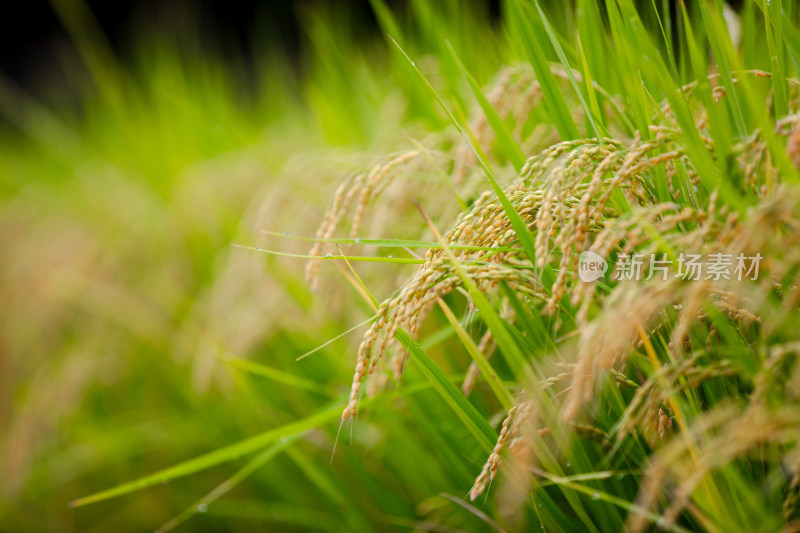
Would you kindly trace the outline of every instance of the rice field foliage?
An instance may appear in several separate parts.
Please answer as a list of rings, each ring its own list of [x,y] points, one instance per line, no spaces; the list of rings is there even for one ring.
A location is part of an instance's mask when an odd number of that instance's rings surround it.
[[[305,10],[299,67],[269,44],[250,72],[195,38],[188,22],[177,40],[163,28],[145,28],[130,60],[114,57],[81,4],[56,2],[81,54],[67,66],[76,100],[29,94],[0,78],[2,239],[0,361],[0,531],[258,530],[675,531],[792,531],[800,529],[800,409],[798,355],[800,165],[800,15],[791,1],[746,1],[735,9],[721,2],[503,2],[495,19],[482,4],[412,1],[402,7],[371,1],[381,36],[352,26],[343,12],[319,5]],[[690,255],[728,260],[731,275],[687,276],[676,268]],[[579,256],[587,251],[608,260],[608,276],[582,282]],[[634,253],[642,255],[641,280],[623,279]]]

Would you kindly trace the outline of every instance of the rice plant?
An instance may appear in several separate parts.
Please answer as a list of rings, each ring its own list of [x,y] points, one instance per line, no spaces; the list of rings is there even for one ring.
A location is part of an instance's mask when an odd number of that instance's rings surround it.
[[[33,321],[2,313],[11,325],[0,344],[10,346],[13,410],[4,416],[2,528],[10,531],[175,529],[605,531],[800,531],[800,383],[798,334],[800,209],[800,27],[794,3],[746,1],[736,9],[722,2],[577,1],[565,4],[505,0],[496,21],[480,6],[414,1],[400,11],[376,0],[370,3],[385,38],[364,51],[335,14],[311,10],[307,13],[309,70],[298,80],[303,97],[295,103],[289,83],[272,88],[287,110],[239,114],[230,103],[222,65],[213,87],[185,86],[185,123],[157,113],[164,92],[143,85],[117,86],[98,105],[96,122],[59,119],[8,86],[0,93],[3,111],[30,140],[10,137],[3,148],[19,173],[5,178],[4,224],[15,260],[3,268],[2,284]],[[167,138],[183,126],[182,148],[143,164],[128,148],[104,143],[104,133],[135,121]],[[220,119],[240,135],[223,146],[202,137],[191,125]],[[42,191],[18,185],[25,173],[72,173],[67,183],[41,177]],[[58,221],[64,249],[35,246]],[[109,182],[110,197],[82,211],[94,188]],[[169,258],[160,269],[135,268],[142,255]],[[29,210],[56,191],[64,196],[33,217]],[[57,357],[37,375],[29,367],[51,349]],[[62,255],[77,248],[58,269],[31,269]],[[131,242],[109,242],[129,226],[136,229]],[[196,114],[206,99],[218,106],[213,114]],[[283,63],[271,59],[264,71],[281,73]],[[131,145],[162,153],[131,134]],[[143,184],[137,173],[162,178]]]

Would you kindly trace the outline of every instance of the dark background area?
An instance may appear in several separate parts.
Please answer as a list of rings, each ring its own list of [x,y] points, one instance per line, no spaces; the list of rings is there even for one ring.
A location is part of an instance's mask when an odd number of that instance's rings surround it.
[[[213,45],[249,57],[254,51],[255,46],[265,41],[280,48],[282,53],[297,54],[303,26],[299,14],[319,4],[347,11],[348,17],[367,32],[379,32],[368,0],[339,0],[327,2],[283,2],[206,0],[197,2],[177,0],[79,0],[88,6],[114,51],[124,59],[128,48],[135,40],[136,32],[153,25],[165,25],[165,19],[177,19],[186,14],[199,28],[201,38]],[[33,89],[41,80],[42,69],[54,65],[56,56],[74,48],[69,35],[52,4],[46,1],[36,0],[28,2],[15,2],[5,5],[0,20],[0,71],[16,83],[28,89]],[[389,2],[394,7],[399,2]],[[67,0],[66,5],[76,0]]]

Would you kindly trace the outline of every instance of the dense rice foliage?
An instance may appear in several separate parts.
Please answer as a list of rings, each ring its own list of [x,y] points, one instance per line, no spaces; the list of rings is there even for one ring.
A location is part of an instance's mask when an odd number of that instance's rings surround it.
[[[191,32],[192,24],[145,29],[132,60],[118,61],[98,36],[89,11],[58,3],[80,53],[68,103],[56,93],[37,100],[0,77],[0,229],[4,251],[0,269],[0,531],[273,530],[616,531],[623,530],[792,531],[800,529],[800,371],[799,367],[800,111],[800,15],[791,1],[746,1],[736,9],[708,0],[687,5],[622,0],[546,3],[506,0],[494,22],[484,7],[416,0],[397,11],[376,0],[371,4],[385,38],[375,42],[333,7],[308,9],[299,68],[269,45],[250,76]],[[656,270],[651,256],[676,266],[689,254],[730,259],[730,275],[688,279],[674,269]],[[579,255],[587,250],[609,260],[609,275],[597,282],[579,280]],[[625,281],[613,274],[639,252],[647,279]],[[750,275],[739,281],[734,270],[740,253]]]

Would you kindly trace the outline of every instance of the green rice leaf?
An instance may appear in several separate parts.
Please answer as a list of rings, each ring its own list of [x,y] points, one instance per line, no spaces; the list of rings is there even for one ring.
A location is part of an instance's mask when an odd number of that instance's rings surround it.
[[[529,16],[525,14],[521,0],[509,0],[506,4],[510,10],[509,17],[512,33],[517,41],[522,43],[525,51],[541,86],[543,95],[543,104],[549,112],[550,116],[564,141],[580,138],[580,134],[571,114],[570,110],[551,70],[544,52],[536,38]]]
[[[472,338],[464,329],[447,304],[440,300],[440,306],[446,317],[464,346],[480,370],[485,379],[505,410],[509,411],[515,403],[508,389],[494,370],[485,355],[480,351]]]
[[[488,452],[493,448],[497,435],[485,419],[454,384],[447,375],[441,369],[410,336],[407,332],[400,328],[394,337],[407,349],[412,359],[442,398],[475,437],[481,447]]]
[[[281,440],[291,438],[304,433],[312,429],[341,418],[341,409],[338,405],[301,420],[272,429],[234,444],[224,447],[135,480],[70,502],[70,507],[79,507],[113,498],[192,474],[235,459],[241,456],[255,452]]]
[[[161,526],[157,531],[165,533],[175,528],[193,516],[206,511],[210,505],[229,492],[247,478],[297,440],[298,436],[294,436],[268,448],[252,459],[243,467],[199,500],[178,515]]]
[[[297,374],[282,371],[247,359],[234,357],[223,357],[223,361],[238,369],[251,374],[260,376],[282,384],[323,394],[332,392],[327,387],[296,375]]]
[[[540,5],[538,0],[534,0],[534,4],[539,15],[541,22],[544,27],[551,42],[577,96],[585,112],[596,138],[600,144],[603,144],[602,138],[607,134],[598,124],[593,108],[588,105],[585,100],[579,85],[576,81],[571,67],[565,53],[546,16]]]

